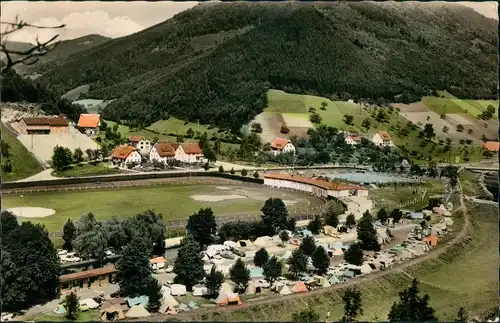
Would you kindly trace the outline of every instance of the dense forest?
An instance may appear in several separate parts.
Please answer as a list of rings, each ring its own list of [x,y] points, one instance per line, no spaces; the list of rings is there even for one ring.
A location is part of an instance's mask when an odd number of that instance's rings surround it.
[[[101,45],[71,56],[62,64],[44,74],[39,80],[52,86],[61,94],[79,85],[91,84],[89,97],[106,99],[119,98],[104,110],[105,118],[116,121],[127,121],[145,125],[170,115],[183,119],[235,130],[262,111],[266,103],[265,93],[270,87],[290,92],[314,94],[332,98],[398,101],[405,102],[416,101],[435,90],[446,90],[460,98],[497,98],[497,22],[460,5],[354,2],[321,3],[236,3],[203,4],[179,14],[163,23],[126,37],[110,40]]]
[[[12,69],[5,72],[0,75],[1,85],[1,92],[0,96],[2,102],[20,102],[39,103],[42,110],[49,115],[64,115],[73,121],[77,121],[81,113],[85,113],[85,109],[79,105],[75,105],[66,99],[62,99],[57,96],[49,89],[45,86],[38,83],[27,78],[22,78]]]

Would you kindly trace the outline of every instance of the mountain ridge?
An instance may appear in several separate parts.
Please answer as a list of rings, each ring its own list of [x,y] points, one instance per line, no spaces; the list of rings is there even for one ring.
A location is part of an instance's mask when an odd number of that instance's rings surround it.
[[[170,19],[135,34],[123,37],[75,54],[40,78],[60,91],[83,84],[91,84],[89,96],[106,99],[119,98],[104,110],[104,116],[110,120],[141,124],[154,122],[168,115],[233,129],[262,111],[266,104],[265,93],[271,87],[291,92],[316,94],[329,97],[410,102],[416,101],[433,90],[447,90],[460,98],[496,98],[496,28],[495,21],[463,6],[439,6],[434,4],[336,3],[287,3],[271,4],[221,3],[198,6],[180,13]]]

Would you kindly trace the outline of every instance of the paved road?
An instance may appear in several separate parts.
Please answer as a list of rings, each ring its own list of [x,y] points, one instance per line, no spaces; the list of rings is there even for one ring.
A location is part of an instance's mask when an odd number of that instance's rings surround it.
[[[60,177],[56,177],[51,174],[53,171],[53,169],[51,168],[43,170],[39,173],[32,176],[24,179],[18,180],[18,182],[23,182],[40,181],[58,179],[60,179]]]
[[[352,279],[346,283],[337,285],[327,288],[319,289],[308,292],[307,295],[301,294],[294,294],[277,298],[275,297],[267,297],[267,298],[245,303],[237,306],[232,306],[208,308],[201,308],[193,311],[176,314],[175,318],[188,320],[192,319],[194,313],[205,313],[238,310],[251,307],[255,305],[259,306],[272,303],[285,301],[307,297],[316,296],[329,292],[335,289],[342,289],[356,285],[365,282],[380,278],[395,273],[405,273],[405,269],[422,263],[429,260],[436,259],[440,256],[445,253],[453,246],[463,239],[471,231],[471,224],[469,215],[464,201],[464,197],[461,193],[460,198],[460,205],[464,215],[464,225],[461,230],[448,244],[430,252],[428,254],[410,260],[384,271],[380,271],[366,276]],[[161,316],[150,317],[148,321],[163,321],[166,316],[160,315]],[[459,180],[458,184],[461,192],[461,184]]]

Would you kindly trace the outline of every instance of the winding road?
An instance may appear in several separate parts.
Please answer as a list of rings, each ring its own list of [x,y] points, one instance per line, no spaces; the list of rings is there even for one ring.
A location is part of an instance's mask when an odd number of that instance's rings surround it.
[[[192,319],[194,313],[203,313],[218,312],[235,310],[239,310],[257,305],[267,304],[320,295],[338,289],[342,289],[356,285],[360,283],[371,281],[389,275],[396,273],[405,273],[405,269],[439,257],[464,238],[470,231],[471,227],[471,223],[467,208],[465,204],[460,181],[458,181],[460,192],[460,210],[463,211],[464,219],[464,225],[461,230],[448,244],[419,257],[407,261],[401,264],[396,265],[384,271],[380,271],[366,276],[352,279],[343,284],[335,285],[328,288],[317,289],[308,292],[306,296],[303,294],[294,294],[286,296],[274,297],[268,297],[251,301],[235,306],[219,306],[212,308],[201,308],[188,312],[183,312],[176,315],[175,318],[180,320],[185,319]],[[166,316],[160,315],[148,318],[148,321],[164,321]]]

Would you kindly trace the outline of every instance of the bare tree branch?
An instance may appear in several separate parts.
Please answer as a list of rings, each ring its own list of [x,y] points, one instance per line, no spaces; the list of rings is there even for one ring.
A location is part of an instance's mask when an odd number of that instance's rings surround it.
[[[45,55],[56,47],[60,43],[56,40],[59,35],[55,35],[47,41],[40,43],[37,37],[36,45],[24,51],[15,50],[7,48],[7,36],[26,27],[29,27],[39,29],[60,29],[65,27],[64,24],[57,26],[41,26],[27,23],[21,20],[19,20],[17,16],[14,22],[8,22],[0,21],[0,25],[4,25],[6,26],[5,30],[1,32],[0,51],[5,57],[6,61],[1,68],[1,72],[4,72],[18,64],[31,65],[36,63],[40,57]],[[20,56],[14,60],[13,55]]]

